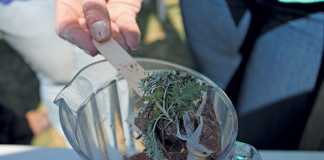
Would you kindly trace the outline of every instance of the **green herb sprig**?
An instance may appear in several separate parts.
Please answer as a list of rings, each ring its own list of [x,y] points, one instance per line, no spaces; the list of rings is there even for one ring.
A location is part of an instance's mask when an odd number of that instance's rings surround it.
[[[164,120],[168,122],[167,125],[174,124],[179,121],[179,117],[183,117],[185,112],[196,112],[202,100],[202,95],[207,91],[207,85],[203,81],[196,78],[192,76],[185,72],[175,71],[157,71],[149,74],[146,79],[143,80],[141,86],[144,93],[143,99],[146,104],[146,107],[153,107],[153,117],[151,121],[147,123],[144,135],[144,144],[146,149],[146,153],[151,159],[156,160],[165,159],[164,155],[162,151],[163,147],[157,137],[157,126],[160,121]],[[165,129],[168,126],[164,126]]]

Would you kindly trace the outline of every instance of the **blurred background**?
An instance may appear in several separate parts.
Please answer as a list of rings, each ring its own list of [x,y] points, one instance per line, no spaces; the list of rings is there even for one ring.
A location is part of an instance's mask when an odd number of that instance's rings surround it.
[[[37,76],[18,53],[5,41],[0,39],[0,105],[4,108],[1,112],[4,116],[0,117],[0,132],[9,134],[0,135],[0,140],[5,143],[10,144],[30,144],[34,146],[53,147],[68,147],[65,143],[65,139],[60,135],[60,131],[53,128],[49,121],[49,116],[46,108],[40,99],[40,84]],[[242,133],[239,134],[239,139],[263,149],[293,149],[324,150],[324,130],[321,124],[324,123],[323,115],[324,101],[324,91],[321,90],[321,78],[309,78],[313,73],[303,75],[301,79],[296,78],[299,85],[311,79],[313,84],[309,88],[313,89],[315,86],[314,92],[306,89],[302,95],[289,95],[287,99],[279,99],[277,103],[271,104],[271,106],[280,106],[280,108],[267,107],[271,109],[254,111],[258,116],[245,115],[244,109],[240,110],[242,117],[239,122],[241,126]],[[142,38],[140,48],[133,54],[138,57],[146,57],[164,60],[185,66],[193,69],[204,70],[197,66],[202,62],[197,62],[194,53],[198,51],[193,48],[192,41],[188,43],[185,32],[180,4],[179,0],[167,0],[161,1],[145,0],[138,18],[138,20],[142,34]],[[298,113],[305,115],[299,116],[288,117],[290,122],[277,128],[283,129],[293,123],[296,130],[282,134],[282,132],[276,132],[276,126],[269,126],[265,123],[258,121],[258,118],[262,117],[275,122],[281,124],[283,119],[276,118],[276,114],[282,116],[285,114]],[[312,33],[308,33],[313,27],[305,29],[304,25],[300,28],[294,24],[289,25],[293,30],[309,37],[315,37]],[[266,137],[269,130],[274,134],[275,142],[267,146],[268,141],[257,141]],[[253,125],[264,129],[261,136],[255,135],[247,126]],[[259,88],[251,88],[258,91],[270,90],[275,86],[269,86],[261,80]],[[291,20],[297,17],[291,16],[282,17],[276,15],[280,24],[286,23],[287,19]],[[315,17],[311,23],[320,24],[324,32],[324,27],[323,18],[319,20]],[[300,108],[292,109],[292,107],[300,105],[301,103],[311,107],[306,110]],[[255,72],[256,76],[262,77],[267,70],[260,72]],[[290,39],[299,40],[291,34],[285,41],[290,41]],[[285,63],[294,65],[295,59],[285,61]],[[317,46],[311,42],[305,44],[301,44],[307,46]],[[278,86],[279,90],[290,89],[284,86]],[[321,66],[321,56],[315,58]],[[275,56],[278,60],[283,57],[281,53]],[[226,91],[234,93],[237,88],[233,88]],[[315,73],[320,75],[319,66],[316,69]],[[223,66],[211,66],[221,70]],[[270,48],[276,48],[277,44],[274,43]],[[294,140],[291,141],[284,141],[288,137]],[[278,24],[270,23],[270,28]],[[19,132],[19,135],[11,134],[13,132]],[[246,138],[252,135],[257,138]],[[313,49],[305,49],[310,53]],[[323,35],[317,35],[323,40]],[[306,62],[312,65],[312,60]],[[266,61],[266,57],[259,58]],[[273,70],[281,70],[274,67]],[[213,21],[212,17],[208,21]],[[233,36],[228,33],[228,37]],[[298,70],[294,75],[298,75]],[[260,100],[255,97],[255,101]],[[301,64],[300,68],[305,67]],[[305,121],[300,122],[301,118]],[[243,19],[247,19],[245,15]],[[229,44],[234,46],[237,44]],[[270,112],[272,116],[268,116]],[[7,23],[2,21],[0,23]]]
[[[165,4],[165,12],[163,8],[160,14],[159,9],[159,4],[155,1],[149,1],[145,2],[138,18],[139,23],[142,34],[142,39],[140,47],[138,51],[137,50],[134,56],[155,58],[177,63],[189,67],[195,67],[191,55],[186,48],[185,39],[185,35],[182,22],[180,9],[178,0],[166,0],[164,6]],[[37,123],[47,118],[46,109],[40,102],[39,85],[37,78],[35,74],[14,49],[13,49],[4,41],[0,39],[0,75],[6,75],[0,77],[0,103],[7,107],[20,117],[24,117],[28,115],[28,120],[35,124],[36,128],[43,128],[42,124],[38,125]],[[32,139],[32,145],[38,146],[57,147],[65,147],[64,139],[60,136],[56,130],[49,126]]]

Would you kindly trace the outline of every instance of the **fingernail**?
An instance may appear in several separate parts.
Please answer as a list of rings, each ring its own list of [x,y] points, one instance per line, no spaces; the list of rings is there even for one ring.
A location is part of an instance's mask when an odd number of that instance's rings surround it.
[[[137,39],[134,39],[134,37],[127,36],[126,39],[126,41],[129,47],[132,51],[136,51],[137,50],[139,46],[139,41],[141,40]]]
[[[103,21],[98,21],[94,23],[93,22],[91,29],[90,27],[91,33],[93,37],[96,41],[101,42],[109,39],[110,33],[109,29],[108,28],[107,23]]]
[[[132,46],[129,48],[133,51],[134,51],[138,50],[138,46],[136,45],[137,46]]]
[[[85,53],[91,56],[95,56],[97,52],[96,51],[84,50]]]
[[[136,51],[137,50],[139,45],[138,44],[137,42],[130,42],[132,43],[128,43],[129,48],[133,51]]]
[[[59,34],[60,37],[68,41],[70,41],[70,34],[69,33],[65,31],[66,32],[61,32],[63,33]]]

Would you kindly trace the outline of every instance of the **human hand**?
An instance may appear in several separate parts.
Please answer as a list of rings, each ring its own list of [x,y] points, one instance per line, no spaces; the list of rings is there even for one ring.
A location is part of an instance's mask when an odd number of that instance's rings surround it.
[[[107,3],[107,0],[56,0],[56,27],[58,35],[64,39],[74,44],[84,50],[91,55],[96,55],[97,51],[92,41],[92,38],[98,42],[104,42],[108,40],[112,37],[114,39],[125,49],[136,50],[140,39],[140,31],[136,21],[136,16],[140,9],[141,4],[141,0],[109,0]]]

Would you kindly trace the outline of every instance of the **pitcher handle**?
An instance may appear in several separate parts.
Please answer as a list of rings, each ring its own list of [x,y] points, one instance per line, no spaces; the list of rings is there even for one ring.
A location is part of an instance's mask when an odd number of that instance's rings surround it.
[[[76,118],[73,114],[71,110],[68,107],[62,106],[60,107],[59,108],[59,112],[60,120],[61,124],[63,124],[70,123],[68,124],[72,127],[71,128],[67,128],[66,125],[61,125],[63,130],[66,137],[68,141],[74,150],[79,154],[84,155],[81,150],[78,146],[76,137],[75,132],[76,122]],[[65,114],[65,118],[64,116]],[[69,119],[66,119],[67,118]]]

